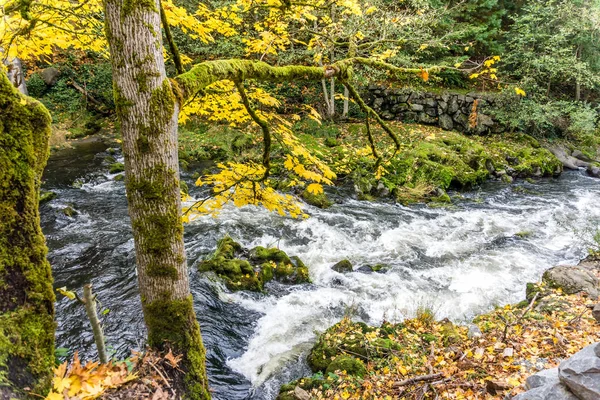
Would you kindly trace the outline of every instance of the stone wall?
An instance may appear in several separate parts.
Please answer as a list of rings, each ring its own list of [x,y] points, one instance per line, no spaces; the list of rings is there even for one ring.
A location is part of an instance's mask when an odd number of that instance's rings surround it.
[[[406,122],[415,122],[438,126],[446,130],[456,130],[462,132],[481,135],[491,133],[499,133],[505,130],[504,126],[491,116],[490,110],[496,107],[500,107],[500,99],[493,95],[473,93],[464,94],[452,93],[437,93],[418,91],[406,88],[400,89],[388,89],[370,85],[365,96],[366,102],[386,120],[398,120]],[[476,112],[476,126],[470,127],[469,118],[473,111],[474,102],[477,101]]]

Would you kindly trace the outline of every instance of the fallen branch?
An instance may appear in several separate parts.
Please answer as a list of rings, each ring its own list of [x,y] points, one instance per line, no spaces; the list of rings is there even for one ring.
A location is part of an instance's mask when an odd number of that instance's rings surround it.
[[[443,377],[443,373],[438,373],[434,374],[431,374],[419,376],[408,379],[402,381],[396,382],[392,385],[393,388],[397,388],[405,386],[415,384],[413,383],[423,382],[434,381]]]

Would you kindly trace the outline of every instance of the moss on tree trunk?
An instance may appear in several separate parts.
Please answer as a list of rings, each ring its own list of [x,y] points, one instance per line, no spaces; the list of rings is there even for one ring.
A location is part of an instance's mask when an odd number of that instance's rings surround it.
[[[42,104],[18,92],[12,85],[4,73],[0,73],[0,381],[0,398],[24,397],[26,392],[22,389],[29,388],[31,392],[42,396],[49,386],[54,359],[54,298],[50,265],[46,258],[47,250],[40,226],[38,206],[40,179],[48,157],[48,141],[50,134],[50,115]]]
[[[117,114],[121,123],[128,204],[134,238],[139,286],[145,322],[148,330],[148,344],[159,351],[172,351],[183,355],[181,366],[185,373],[186,398],[200,400],[210,399],[205,366],[205,353],[190,293],[188,272],[184,248],[177,143],[178,92],[166,76],[160,32],[159,2],[154,0],[108,0],[104,1],[106,34],[110,46]]]

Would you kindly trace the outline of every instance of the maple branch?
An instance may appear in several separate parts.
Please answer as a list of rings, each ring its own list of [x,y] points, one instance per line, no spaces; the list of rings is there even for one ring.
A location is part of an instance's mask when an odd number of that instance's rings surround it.
[[[176,70],[179,75],[185,72],[183,66],[178,48],[172,36],[170,28],[167,17],[165,13],[164,8],[161,0],[160,5],[160,13],[161,21],[169,48],[172,55]]]
[[[401,146],[399,138],[397,136],[391,129],[371,107],[366,104],[358,92],[355,87],[346,80],[341,80],[342,84],[348,89],[351,96],[356,102],[364,113],[373,117],[379,124],[386,133],[391,137],[394,142],[396,147],[396,151],[399,151]]]
[[[313,67],[295,65],[291,66],[275,67],[261,61],[231,59],[229,60],[222,60],[208,61],[197,64],[188,71],[173,78],[180,88],[183,100],[186,100],[211,84],[222,80],[241,81],[248,79],[277,82],[302,80],[317,81],[326,78],[346,75],[345,65],[341,66]]]
[[[263,143],[264,141],[263,158],[262,163],[265,168],[265,171],[261,180],[265,180],[268,178],[270,170],[270,155],[272,139],[269,127],[268,122],[259,116],[253,108],[250,103],[242,82],[240,81],[235,81],[235,84],[240,95],[243,103],[247,111],[256,124],[259,125],[263,133]]]

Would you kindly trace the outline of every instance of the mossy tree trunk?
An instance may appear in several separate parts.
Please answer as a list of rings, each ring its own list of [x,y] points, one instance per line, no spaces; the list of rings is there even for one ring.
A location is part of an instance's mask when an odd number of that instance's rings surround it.
[[[158,0],[104,0],[106,35],[110,46],[113,71],[114,96],[122,134],[128,204],[134,236],[139,287],[145,321],[148,331],[149,346],[159,350],[171,349],[175,352],[183,354],[183,366],[188,399],[210,399],[205,368],[205,352],[191,298],[184,246],[177,148],[177,120],[179,105],[166,74],[162,50],[160,7]]]
[[[50,266],[46,258],[47,250],[40,226],[38,206],[40,179],[48,157],[48,141],[50,134],[50,115],[42,104],[20,93],[11,83],[6,75],[0,71],[0,398],[23,398],[29,393],[36,397],[43,397],[49,386],[54,359],[54,299]]]

